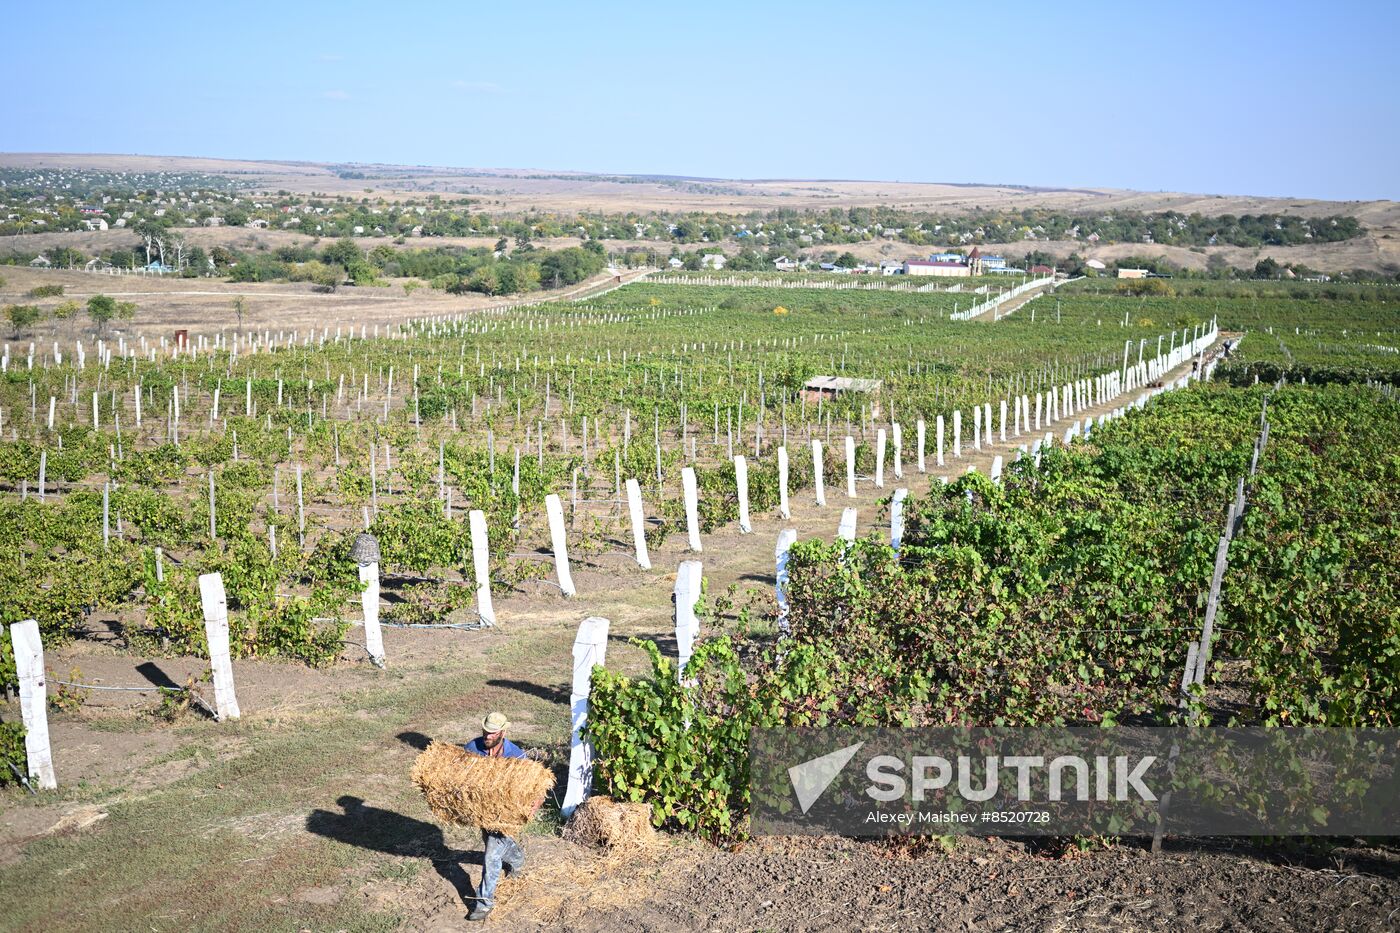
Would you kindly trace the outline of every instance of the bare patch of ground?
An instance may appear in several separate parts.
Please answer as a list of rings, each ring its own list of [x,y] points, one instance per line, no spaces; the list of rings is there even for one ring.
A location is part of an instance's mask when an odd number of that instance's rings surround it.
[[[476,295],[454,295],[424,287],[405,295],[401,281],[379,287],[343,287],[333,293],[319,293],[309,283],[232,283],[217,279],[127,275],[118,276],[78,271],[0,267],[6,285],[0,288],[0,303],[35,303],[45,310],[47,320],[16,338],[7,331],[6,338],[21,343],[81,339],[89,343],[96,335],[83,311],[64,323],[51,318],[52,309],[69,300],[81,302],[98,293],[133,302],[138,307],[132,320],[113,322],[105,334],[112,342],[121,336],[173,339],[176,330],[187,329],[193,342],[195,335],[240,331],[239,320],[233,309],[233,298],[243,297],[245,308],[240,332],[305,333],[341,327],[372,334],[377,326],[383,335],[401,323],[418,317],[472,313],[529,301],[580,298],[615,285],[613,276],[604,273],[569,288],[498,298]],[[30,300],[25,293],[38,285],[63,285],[64,296]],[[642,272],[624,273],[623,282],[634,281]]]

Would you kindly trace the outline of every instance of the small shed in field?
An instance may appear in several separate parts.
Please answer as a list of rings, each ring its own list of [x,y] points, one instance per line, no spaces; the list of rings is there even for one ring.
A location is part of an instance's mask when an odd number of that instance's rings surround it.
[[[803,387],[803,395],[808,405],[814,405],[824,400],[828,402],[833,401],[837,396],[848,393],[868,394],[872,417],[877,417],[880,412],[880,392],[882,385],[882,380],[822,375],[807,380]]]

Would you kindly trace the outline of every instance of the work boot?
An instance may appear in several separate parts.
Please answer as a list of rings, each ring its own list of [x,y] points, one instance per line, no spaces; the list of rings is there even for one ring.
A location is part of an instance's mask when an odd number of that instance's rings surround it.
[[[493,908],[489,905],[479,902],[477,902],[465,919],[472,921],[483,921],[487,919]]]

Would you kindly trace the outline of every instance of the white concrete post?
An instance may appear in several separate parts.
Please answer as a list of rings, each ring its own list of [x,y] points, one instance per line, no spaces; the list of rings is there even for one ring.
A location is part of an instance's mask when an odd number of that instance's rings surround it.
[[[903,448],[902,426],[897,422],[892,425],[892,436],[891,440],[893,449],[892,467],[895,479],[903,478],[903,466],[902,462]]]
[[[937,437],[936,452],[936,462],[939,467],[945,466],[945,459],[944,455],[945,445],[945,421],[942,415],[936,416],[936,433]]]
[[[1000,403],[1000,408],[999,412],[1000,416],[999,425],[1000,440],[1004,443],[1007,439],[1007,411],[1008,407],[1007,402],[1004,398]]]
[[[777,626],[780,632],[787,635],[790,630],[788,621],[789,605],[786,590],[789,577],[788,566],[791,545],[796,542],[797,532],[793,529],[784,529],[779,534],[775,548],[775,593],[778,610]]]
[[[779,487],[779,514],[785,520],[790,518],[790,512],[788,492],[788,476],[789,468],[787,451],[785,446],[778,446],[777,451],[777,464]]]
[[[961,409],[953,411],[953,456],[956,458],[961,458]]]
[[[546,497],[546,507],[552,547],[555,561],[558,583],[563,594],[569,597],[575,596],[575,589],[568,562],[566,534],[561,500],[557,494],[551,494]]]
[[[919,473],[926,473],[926,467],[925,457],[926,425],[922,418],[917,420],[916,425],[917,457],[917,469]]]
[[[990,471],[990,477],[993,482],[1000,482],[1003,470],[1003,457],[997,454],[993,460]]]
[[[683,674],[693,652],[694,641],[698,637],[699,623],[695,611],[695,607],[701,595],[702,583],[702,563],[698,561],[683,561],[679,567],[673,592],[675,629],[678,649],[677,674],[678,681],[683,680]]]
[[[887,443],[886,430],[882,428],[877,430],[876,443],[876,457],[875,484],[877,488],[884,488],[884,465]]]
[[[608,620],[600,617],[588,617],[580,625],[573,648],[573,670],[571,694],[571,739],[569,773],[566,792],[561,807],[561,813],[566,819],[591,792],[593,772],[593,751],[590,744],[582,736],[587,720],[592,668],[604,665],[609,625]]]
[[[380,581],[378,562],[359,565],[359,580],[364,586],[361,595],[361,601],[364,623],[366,650],[375,666],[384,667],[385,658],[379,614]]]
[[[478,614],[483,622],[489,625],[495,625],[496,619],[490,586],[489,561],[489,543],[486,517],[483,510],[470,510],[469,517],[474,573],[477,590],[477,604]]]
[[[22,724],[25,730],[25,745],[28,777],[37,779],[38,786],[43,789],[56,789],[56,779],[52,762],[47,717],[46,676],[42,643],[37,621],[32,619],[14,623],[9,627],[19,686]]]
[[[629,478],[626,482],[626,492],[629,512],[633,535],[635,555],[637,562],[642,569],[650,570],[651,566],[645,536],[644,518],[639,484],[636,479]]]
[[[752,532],[749,511],[748,478],[746,461],[743,455],[735,455],[734,463],[738,504],[738,520],[741,533],[747,534]]]
[[[908,488],[900,488],[895,490],[891,501],[891,546],[897,556],[900,549],[904,527],[903,510],[905,500],[908,494]]]
[[[854,439],[848,435],[845,439],[847,494],[848,498],[854,498],[856,494],[855,461],[855,446]]]
[[[236,697],[230,655],[230,640],[225,592],[221,573],[204,574],[198,578],[214,685],[217,716],[220,721],[239,718],[241,714]]]
[[[702,544],[700,539],[698,513],[698,485],[693,467],[683,467],[682,472],[682,480],[685,512],[686,516],[689,549],[693,552],[698,553],[702,552]]]
[[[302,477],[302,465],[297,463],[295,476],[296,482],[298,528],[299,546],[305,548],[305,518]]]
[[[849,543],[854,542],[856,534],[857,512],[856,507],[846,507],[843,511],[838,528],[838,538]]]
[[[817,506],[826,506],[824,482],[824,463],[822,453],[822,445],[820,441],[814,439],[811,443],[813,462],[815,497]]]

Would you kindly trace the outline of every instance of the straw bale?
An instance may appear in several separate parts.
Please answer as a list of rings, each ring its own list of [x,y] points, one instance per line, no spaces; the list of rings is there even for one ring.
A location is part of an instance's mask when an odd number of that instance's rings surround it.
[[[564,838],[575,843],[616,851],[646,848],[656,843],[656,836],[651,821],[651,807],[645,803],[619,802],[605,796],[593,796],[581,803],[575,810],[564,832]]]
[[[454,744],[434,741],[415,761],[410,778],[422,793],[429,808],[438,819],[450,824],[513,833],[529,822],[537,802],[554,784],[554,776],[542,765],[527,759],[497,758],[475,755]]]

